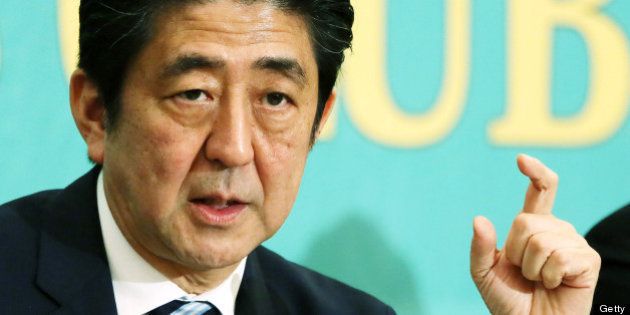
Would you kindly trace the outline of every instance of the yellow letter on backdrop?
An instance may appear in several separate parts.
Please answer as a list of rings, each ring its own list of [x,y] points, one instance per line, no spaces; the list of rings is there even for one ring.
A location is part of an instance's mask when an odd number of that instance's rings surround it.
[[[495,144],[510,145],[557,146],[572,147],[591,145],[605,140],[618,130],[627,115],[630,86],[630,71],[628,47],[626,38],[620,29],[608,18],[601,13],[597,7],[608,1],[602,0],[578,0],[568,1],[546,0],[511,0],[509,11],[509,64],[508,101],[506,116],[495,122],[489,129],[489,137]],[[572,117],[558,118],[552,116],[550,96],[553,30],[557,26],[566,26],[574,28],[582,34],[589,49],[590,65],[590,91],[581,112]]]
[[[413,115],[403,112],[392,99],[386,75],[386,0],[359,0],[354,2],[356,8],[354,48],[344,68],[343,83],[348,102],[347,107],[350,117],[355,123],[358,129],[368,137],[380,143],[400,147],[418,147],[433,144],[448,135],[459,121],[464,105],[468,87],[470,55],[470,0],[450,0],[446,2],[447,17],[445,51],[445,72],[441,94],[436,103],[427,113]],[[422,58],[410,54],[409,58]]]
[[[64,67],[68,78],[76,68],[79,49],[79,8],[80,0],[57,0],[58,10],[58,19],[59,33]]]

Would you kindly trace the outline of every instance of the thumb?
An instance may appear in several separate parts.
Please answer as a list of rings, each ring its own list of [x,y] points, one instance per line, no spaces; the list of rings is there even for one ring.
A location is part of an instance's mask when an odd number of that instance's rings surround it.
[[[482,216],[477,216],[473,222],[473,229],[474,231],[471,245],[470,264],[470,269],[473,280],[477,283],[483,280],[495,263],[497,250],[496,247],[496,242],[497,242],[495,229],[492,223],[486,218]]]

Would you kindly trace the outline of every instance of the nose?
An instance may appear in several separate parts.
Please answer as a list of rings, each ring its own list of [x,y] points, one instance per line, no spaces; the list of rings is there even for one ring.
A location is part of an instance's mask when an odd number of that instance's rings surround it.
[[[212,128],[205,144],[205,155],[208,160],[217,162],[226,167],[235,167],[247,165],[253,160],[252,133],[251,115],[249,112],[249,106],[245,103],[246,98],[234,93],[230,93],[223,96],[213,123]]]

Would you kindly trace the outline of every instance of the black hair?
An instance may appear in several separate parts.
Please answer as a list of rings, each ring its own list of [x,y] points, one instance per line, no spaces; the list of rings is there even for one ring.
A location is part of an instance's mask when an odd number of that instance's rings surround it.
[[[114,128],[120,111],[120,99],[128,68],[140,52],[153,37],[155,17],[166,9],[197,3],[211,2],[214,0],[81,0],[80,9],[79,68],[83,69],[90,79],[94,81],[99,91],[107,113],[106,128]],[[351,47],[354,12],[349,0],[232,0],[241,3],[249,4],[259,1],[265,1],[282,10],[298,14],[303,17],[308,27],[318,69],[319,83],[317,110],[311,132],[311,143],[315,140],[315,134],[321,120],[325,104],[335,84],[344,56],[345,50]]]

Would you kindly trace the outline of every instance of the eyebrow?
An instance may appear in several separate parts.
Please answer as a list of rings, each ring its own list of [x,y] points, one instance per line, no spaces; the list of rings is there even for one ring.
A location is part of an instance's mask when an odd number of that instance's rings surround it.
[[[217,58],[210,58],[200,55],[193,54],[179,56],[175,61],[167,65],[161,73],[160,77],[164,79],[178,76],[194,70],[201,69],[213,70],[225,67],[225,61]],[[307,78],[304,70],[297,60],[291,58],[281,57],[263,57],[254,63],[253,68],[261,70],[269,70],[277,72],[295,82],[301,87],[305,86],[307,82]]]
[[[258,60],[254,63],[254,68],[261,70],[269,70],[277,72],[295,82],[301,87],[305,87],[307,80],[306,75],[304,69],[302,68],[297,60],[291,58],[277,57],[265,57]]]
[[[202,69],[209,69],[209,70],[222,68],[225,66],[225,62],[219,59],[214,59],[208,58],[204,56],[198,55],[186,55],[180,56],[173,62],[167,65],[161,73],[160,77],[164,78],[168,78],[178,76],[193,70]]]

